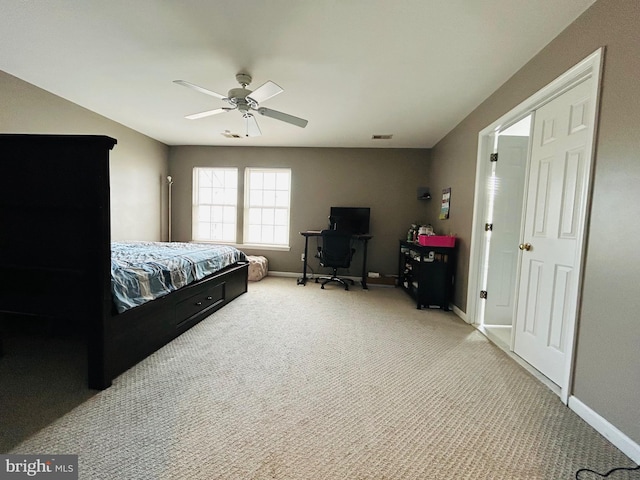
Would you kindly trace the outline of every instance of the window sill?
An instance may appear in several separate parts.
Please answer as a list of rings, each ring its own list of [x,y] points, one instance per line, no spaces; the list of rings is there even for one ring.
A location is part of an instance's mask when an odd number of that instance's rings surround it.
[[[235,245],[238,249],[245,250],[250,250],[273,251],[285,251],[287,252],[291,250],[290,246],[286,245],[277,245],[255,244],[239,244]]]
[[[249,250],[272,251],[282,251],[287,252],[291,250],[291,247],[288,245],[279,245],[257,244],[240,244],[229,242],[216,241],[198,240],[191,240],[191,242],[196,243],[205,243],[227,245],[235,247],[241,250]]]

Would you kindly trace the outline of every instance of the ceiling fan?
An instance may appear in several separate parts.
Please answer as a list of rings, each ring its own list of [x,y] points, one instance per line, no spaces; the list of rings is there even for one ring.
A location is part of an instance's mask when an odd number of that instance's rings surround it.
[[[268,81],[253,91],[246,88],[252,82],[252,77],[245,73],[237,73],[236,79],[242,87],[230,89],[226,96],[183,80],[174,80],[174,83],[187,87],[227,102],[232,106],[219,108],[189,115],[184,118],[193,120],[231,111],[238,110],[246,120],[246,136],[260,136],[261,132],[253,113],[256,112],[264,116],[276,119],[303,128],[307,125],[308,121],[285,113],[259,106],[261,103],[281,93],[283,89],[272,81]]]

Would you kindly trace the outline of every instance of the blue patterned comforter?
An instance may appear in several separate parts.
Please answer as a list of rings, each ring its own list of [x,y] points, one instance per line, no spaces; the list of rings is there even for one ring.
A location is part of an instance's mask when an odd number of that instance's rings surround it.
[[[234,247],[222,245],[170,242],[111,242],[111,286],[114,302],[119,313],[165,295],[190,283],[197,281],[238,261],[246,260],[245,254]]]

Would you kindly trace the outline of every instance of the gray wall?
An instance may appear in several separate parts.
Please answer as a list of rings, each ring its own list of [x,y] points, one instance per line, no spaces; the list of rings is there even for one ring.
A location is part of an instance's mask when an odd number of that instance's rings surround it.
[[[601,46],[606,47],[602,85],[600,118],[597,139],[591,215],[579,323],[575,369],[574,395],[636,442],[640,444],[640,417],[638,406],[640,395],[640,294],[640,254],[634,242],[640,235],[640,80],[640,2],[636,0],[599,0],[433,148],[429,172],[432,185],[452,186],[452,219],[444,222],[433,220],[438,229],[447,221],[461,238],[464,260],[459,265],[455,303],[465,311],[469,248],[478,132]],[[434,203],[430,213],[431,219],[438,218]]]
[[[172,239],[179,241],[191,240],[192,169],[196,166],[239,167],[286,167],[292,169],[291,226],[290,252],[245,250],[248,254],[262,254],[268,258],[270,271],[301,272],[300,254],[304,251],[304,240],[298,232],[310,229],[321,229],[327,226],[330,206],[371,207],[370,230],[374,237],[369,243],[368,270],[389,274],[397,274],[398,256],[398,239],[405,237],[411,223],[426,219],[427,202],[416,198],[416,189],[426,184],[426,172],[429,150],[399,149],[361,149],[214,147],[183,146],[170,148],[169,168],[174,181],[173,192]],[[361,257],[357,253],[350,274],[360,275]],[[315,251],[316,241],[312,239],[309,244]],[[317,261],[310,259],[310,265],[317,268]]]
[[[590,228],[578,336],[574,395],[636,442],[640,444],[640,420],[637,406],[640,395],[640,296],[637,292],[640,281],[640,256],[634,242],[640,235],[640,107],[640,54],[640,3],[636,0],[599,0],[442,140],[431,152],[410,150],[315,149],[180,147],[169,148],[151,139],[6,74],[0,73],[0,132],[39,133],[78,133],[107,134],[119,140],[112,154],[112,233],[114,239],[166,239],[164,183],[169,149],[170,170],[176,181],[174,188],[174,240],[190,240],[191,169],[194,165],[291,166],[295,181],[293,195],[291,253],[265,252],[277,271],[299,271],[302,240],[297,231],[325,226],[328,209],[333,204],[372,206],[372,233],[370,269],[395,274],[397,239],[404,235],[410,221],[430,221],[439,233],[455,233],[460,240],[455,304],[465,311],[478,132],[599,47],[606,47]],[[452,186],[451,219],[439,222],[439,190]],[[417,186],[430,186],[434,197],[430,203],[414,200]]]
[[[167,223],[166,212],[166,180],[168,147],[161,143],[8,74],[0,70],[0,133],[88,134],[109,135],[118,141],[110,155],[111,207],[112,240],[166,240]]]

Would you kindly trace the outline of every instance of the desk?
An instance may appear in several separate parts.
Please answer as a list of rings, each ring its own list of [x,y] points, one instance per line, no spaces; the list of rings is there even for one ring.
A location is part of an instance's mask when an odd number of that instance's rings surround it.
[[[307,261],[309,257],[308,254],[308,241],[310,237],[321,237],[321,230],[310,230],[299,233],[305,237],[304,259],[303,266],[303,273],[302,277],[298,278],[297,283],[299,285],[306,285],[307,277]],[[367,250],[368,242],[373,236],[368,234],[364,235],[359,235],[353,234],[352,238],[363,242],[363,258],[362,269],[361,284],[363,289],[368,289],[366,281],[367,275],[366,265],[367,263]]]

